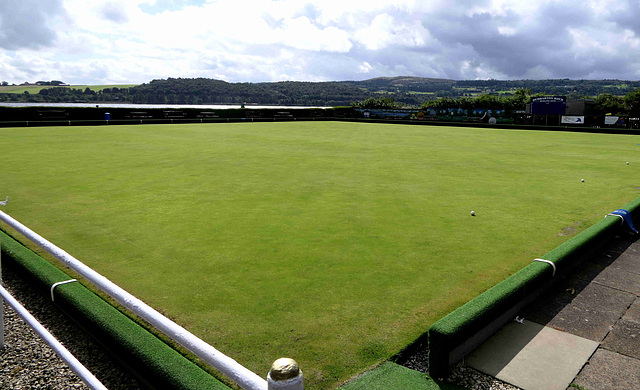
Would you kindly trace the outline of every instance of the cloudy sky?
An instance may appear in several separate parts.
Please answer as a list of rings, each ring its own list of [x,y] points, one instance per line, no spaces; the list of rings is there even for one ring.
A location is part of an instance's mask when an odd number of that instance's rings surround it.
[[[74,84],[114,84],[147,82],[153,79],[173,77],[207,77],[233,82],[359,80],[382,76],[414,76],[459,79],[537,79],[552,78],[595,79],[609,78],[640,80],[640,3],[636,0],[527,0],[399,0],[393,1],[355,0],[0,0],[0,80],[16,84],[41,80],[60,80]]]

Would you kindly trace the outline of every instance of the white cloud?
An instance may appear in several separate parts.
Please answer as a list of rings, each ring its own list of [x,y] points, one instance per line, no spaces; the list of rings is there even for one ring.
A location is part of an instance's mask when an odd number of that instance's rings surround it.
[[[535,67],[531,68],[528,69],[524,75],[523,78],[528,79],[545,79],[552,78],[553,74],[550,70],[545,67],[541,65],[536,65]]]
[[[282,28],[278,32],[278,39],[275,43],[279,43],[293,48],[317,51],[347,52],[351,49],[352,45],[348,38],[347,33],[335,27],[327,27],[322,29],[312,24],[310,20],[305,16],[301,16],[294,19],[284,21]]]
[[[640,24],[629,16],[640,12],[640,5],[630,0],[542,0],[535,2],[496,0],[481,0],[476,2],[437,0],[426,2],[411,0],[382,1],[376,0],[247,0],[240,3],[234,0],[53,0],[42,3],[35,0],[4,0],[0,4],[0,70],[8,82],[34,81],[38,79],[59,79],[74,83],[146,82],[154,78],[179,77],[212,77],[234,82],[290,79],[301,80],[341,80],[366,77],[409,75],[450,78],[586,78],[590,77],[633,78],[640,74]]]
[[[359,73],[369,73],[373,68],[368,62],[364,61],[358,66]]]
[[[517,31],[514,27],[504,26],[499,26],[498,28],[498,32],[502,35],[507,36],[511,36],[515,35]]]
[[[50,47],[55,38],[56,34],[54,27],[60,18],[64,18],[64,10],[62,6],[62,0],[55,0],[44,2],[40,2],[36,0],[2,0],[0,3],[0,49],[9,50],[18,50],[22,48],[35,48]]]
[[[399,46],[423,46],[429,38],[429,32],[424,27],[419,20],[411,20],[407,21],[394,17],[386,13],[375,15],[370,25],[365,28],[355,31],[354,35],[354,39],[365,46],[368,50],[380,50],[392,45]]]

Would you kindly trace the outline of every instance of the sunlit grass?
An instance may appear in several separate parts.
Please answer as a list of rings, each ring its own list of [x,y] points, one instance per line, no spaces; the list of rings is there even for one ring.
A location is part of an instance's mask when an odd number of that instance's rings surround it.
[[[578,232],[639,195],[640,137],[636,136],[329,122],[0,129],[0,198],[12,197],[4,210],[149,304],[165,312],[205,340],[259,374],[265,375],[274,359],[284,356],[296,358],[305,373],[305,389],[327,388],[396,353],[428,328],[431,323],[567,239],[563,232]]]

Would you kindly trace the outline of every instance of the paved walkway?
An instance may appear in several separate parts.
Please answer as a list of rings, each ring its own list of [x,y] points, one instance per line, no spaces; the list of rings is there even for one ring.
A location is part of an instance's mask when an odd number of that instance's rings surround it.
[[[624,235],[615,239],[613,243],[579,266],[573,274],[560,281],[554,289],[546,293],[524,309],[519,315],[521,321],[510,323],[465,359],[466,365],[527,390],[579,389],[598,390],[602,389],[635,390],[640,388],[640,241],[637,236]]]

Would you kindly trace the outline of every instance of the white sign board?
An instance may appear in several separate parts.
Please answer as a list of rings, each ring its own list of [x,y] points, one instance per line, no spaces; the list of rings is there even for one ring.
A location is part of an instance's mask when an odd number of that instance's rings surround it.
[[[562,116],[561,124],[584,124],[584,116]]]
[[[619,117],[617,116],[605,116],[605,125],[613,125],[617,123],[619,119]]]

